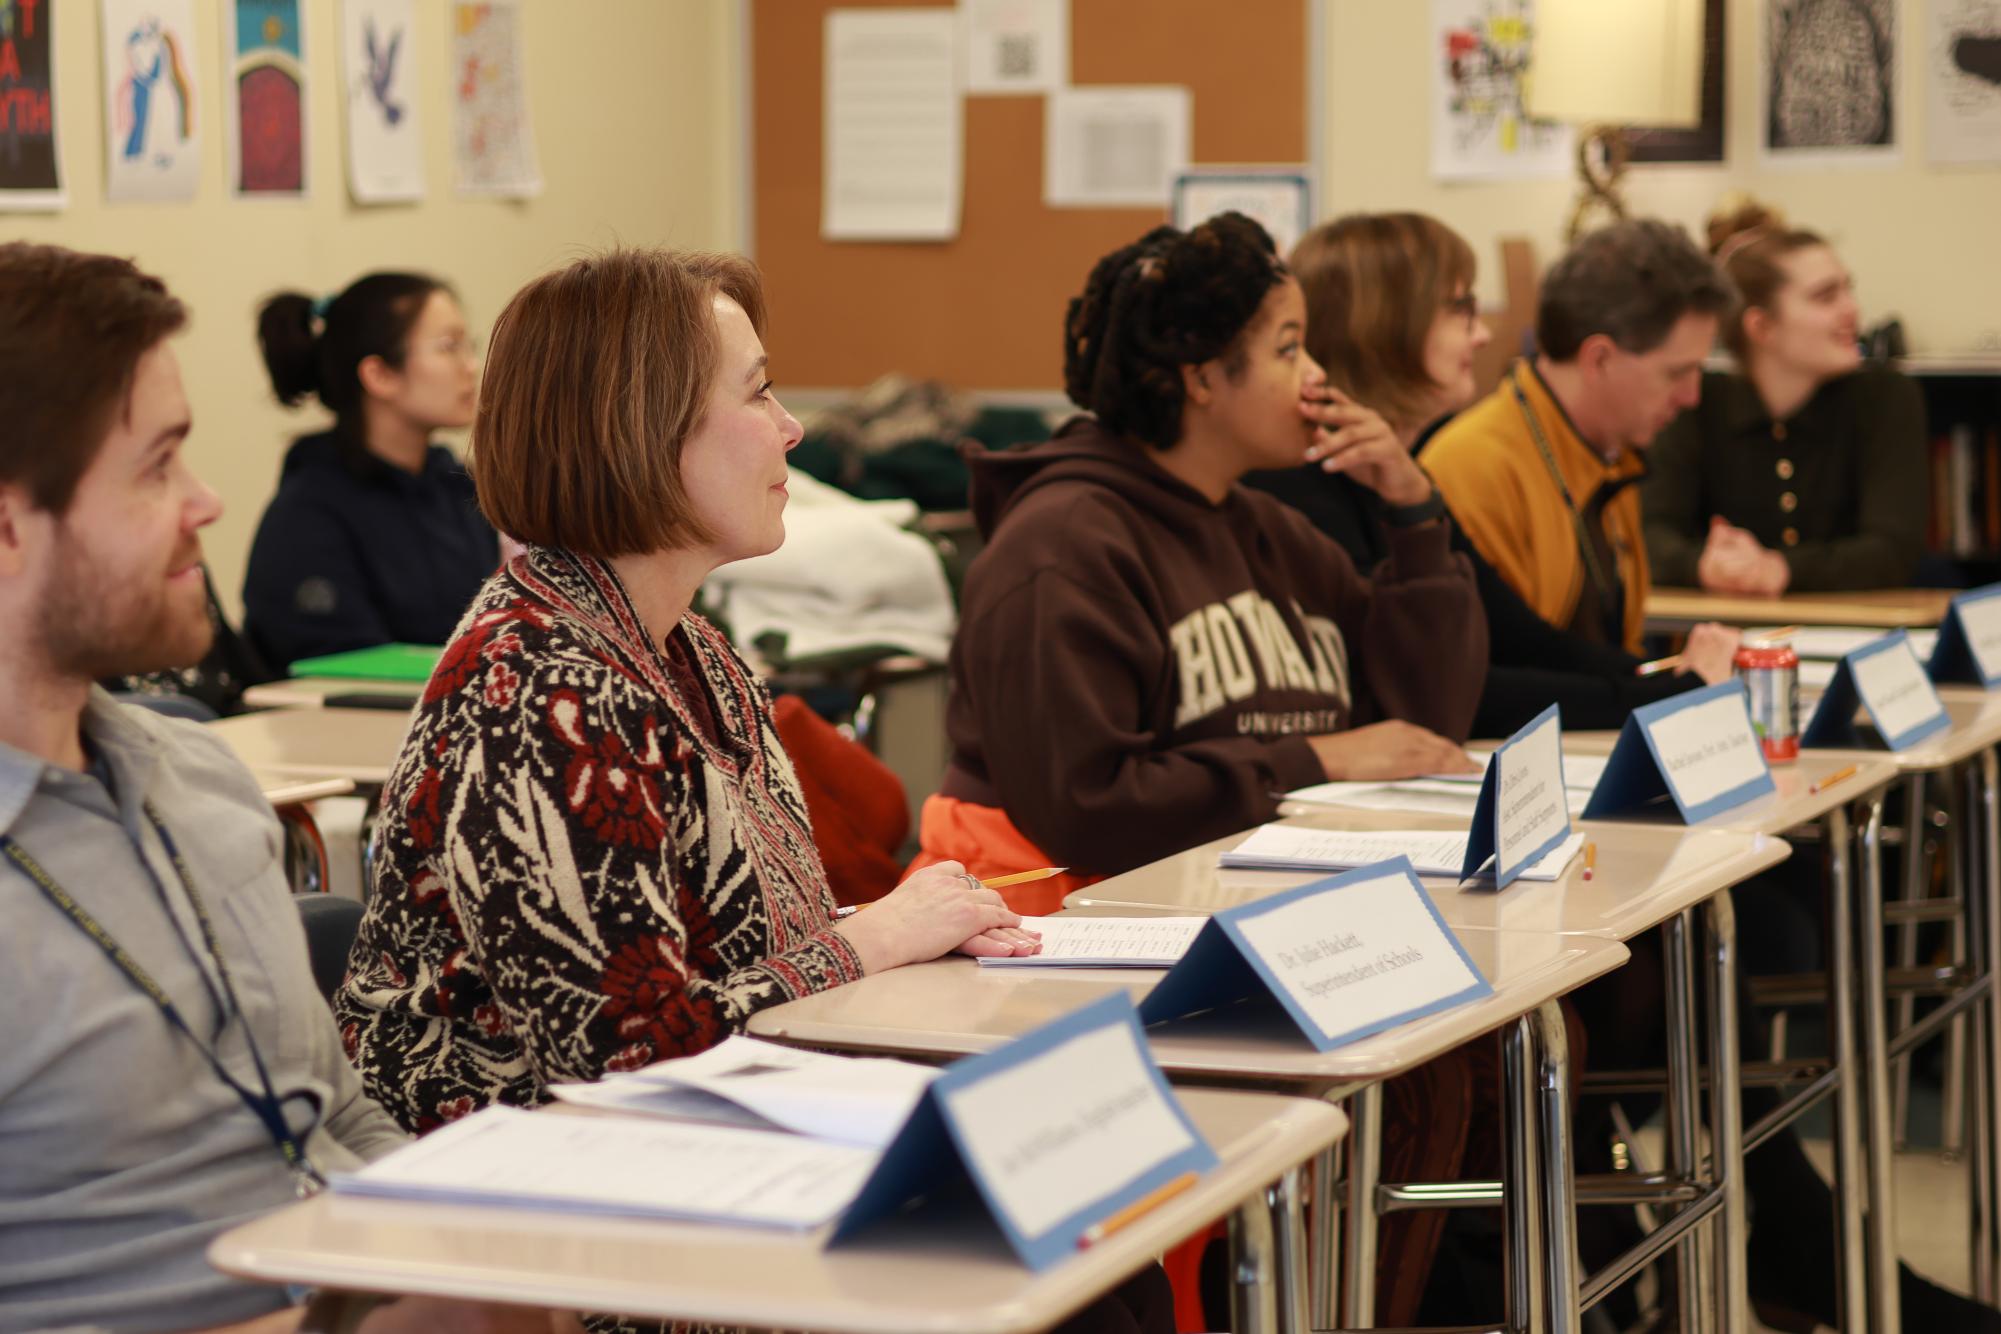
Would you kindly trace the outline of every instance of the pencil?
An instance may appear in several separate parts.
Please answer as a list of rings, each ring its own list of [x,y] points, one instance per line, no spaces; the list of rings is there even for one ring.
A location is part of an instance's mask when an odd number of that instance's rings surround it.
[[[1584,845],[1582,850],[1584,862],[1581,879],[1588,881],[1594,878],[1597,849],[1595,841],[1587,841]]]
[[[1678,669],[1684,665],[1684,655],[1678,654],[1642,663],[1634,670],[1637,677],[1647,677]]]
[[[1850,765],[1841,769],[1821,780],[1810,785],[1809,795],[1817,795],[1822,791],[1854,775],[1857,771],[1857,765]]]
[[[1042,880],[1061,874],[1066,871],[1068,867],[1046,867],[1006,875],[981,881],[986,887],[995,889]]]
[[[1198,1173],[1190,1171],[1184,1173],[1097,1223],[1089,1227],[1078,1237],[1078,1249],[1085,1249],[1105,1239],[1167,1201],[1192,1187],[1198,1179]]]

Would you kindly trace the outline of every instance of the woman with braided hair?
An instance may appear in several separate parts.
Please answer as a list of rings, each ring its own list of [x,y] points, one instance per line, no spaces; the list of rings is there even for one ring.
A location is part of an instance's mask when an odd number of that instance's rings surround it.
[[[1327,449],[1325,375],[1303,348],[1305,309],[1300,289],[1255,221],[1228,213],[1184,233],[1164,226],[1099,261],[1065,318],[1065,385],[1080,414],[1043,445],[974,460],[972,508],[988,544],[969,570],[951,663],[950,769],[921,821],[925,858],[964,860],[972,871],[1054,862],[1074,872],[1016,900],[1020,912],[1050,909],[1067,890],[1272,818],[1280,793],[1329,778],[1394,778],[1468,767],[1462,750],[1487,662],[1486,627],[1465,560],[1451,553],[1435,493],[1404,450],[1376,442],[1343,464],[1391,505],[1390,555],[1371,581],[1358,575],[1347,554],[1283,504],[1237,485],[1247,471],[1299,464]]]
[[[1462,750],[1488,662],[1487,630],[1467,561],[1451,552],[1431,484],[1394,439],[1354,446],[1330,433],[1324,374],[1304,349],[1303,295],[1256,222],[1228,213],[1184,233],[1164,226],[1100,260],[1068,311],[1064,331],[1065,390],[1083,412],[1044,445],[974,459],[971,503],[987,544],[968,572],[951,663],[950,768],[922,816],[924,860],[962,860],[975,875],[1053,863],[1073,869],[1055,882],[1005,891],[1017,912],[1051,911],[1067,890],[1273,818],[1282,792],[1333,778],[1395,778],[1470,767]],[[1387,558],[1369,578],[1295,510],[1237,483],[1250,470],[1298,465],[1329,452],[1391,506]],[[1449,1179],[1463,1150],[1470,1087],[1462,1064],[1446,1060],[1390,1094],[1386,1160],[1399,1179]],[[1382,1236],[1380,1316],[1412,1312],[1437,1234],[1436,1215],[1400,1215]]]

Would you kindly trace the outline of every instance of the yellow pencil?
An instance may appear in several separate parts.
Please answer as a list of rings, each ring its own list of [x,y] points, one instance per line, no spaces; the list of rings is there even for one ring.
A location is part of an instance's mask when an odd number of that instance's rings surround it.
[[[1199,1173],[1189,1171],[1169,1181],[1160,1187],[1085,1230],[1078,1238],[1078,1249],[1084,1249],[1102,1241],[1162,1204],[1193,1186],[1199,1178]]]
[[[1581,879],[1588,881],[1594,878],[1597,849],[1595,841],[1586,841],[1582,850],[1584,863]]]
[[[1678,669],[1684,665],[1684,655],[1678,654],[1642,663],[1634,670],[1637,677],[1646,677]]]
[[[997,889],[1046,879],[1066,872],[1068,867],[1046,867],[1006,875],[981,881],[987,888]]]
[[[1857,766],[1850,765],[1841,769],[1821,780],[1810,785],[1809,795],[1817,795],[1822,791],[1854,775],[1857,771]]]

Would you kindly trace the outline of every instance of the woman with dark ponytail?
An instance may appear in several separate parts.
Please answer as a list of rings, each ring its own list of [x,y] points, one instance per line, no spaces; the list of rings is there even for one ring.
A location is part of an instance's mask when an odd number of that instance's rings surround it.
[[[1099,261],[1064,321],[1064,386],[1084,414],[1067,423],[1047,445],[975,459],[971,503],[988,544],[967,574],[946,724],[953,754],[940,794],[925,806],[921,835],[926,858],[964,860],[976,875],[1052,862],[1073,870],[1022,895],[1018,911],[1049,911],[1067,890],[1273,818],[1281,792],[1335,778],[1395,778],[1468,766],[1462,750],[1488,659],[1486,628],[1466,561],[1452,553],[1431,484],[1394,439],[1365,446],[1345,467],[1390,502],[1389,557],[1365,579],[1342,549],[1285,505],[1237,484],[1251,469],[1295,466],[1345,444],[1326,431],[1325,375],[1303,347],[1306,312],[1300,289],[1255,221],[1228,213],[1184,233],[1164,226]]]
[[[277,494],[266,510],[253,543],[244,592],[247,633],[275,667],[301,658],[392,642],[442,644],[498,559],[498,539],[478,510],[471,481],[450,451],[430,439],[436,431],[467,426],[474,416],[477,382],[476,348],[453,294],[441,281],[420,274],[381,272],[365,275],[329,301],[285,292],[267,298],[258,315],[258,340],[277,400],[290,408],[314,397],[335,417],[331,429],[299,438],[287,453]]]

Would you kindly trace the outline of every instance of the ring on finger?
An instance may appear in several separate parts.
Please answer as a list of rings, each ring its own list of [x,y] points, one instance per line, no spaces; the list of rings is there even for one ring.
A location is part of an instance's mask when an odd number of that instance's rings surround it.
[[[959,877],[966,883],[969,889],[977,891],[985,888],[983,882],[977,877],[969,873],[961,873]]]

